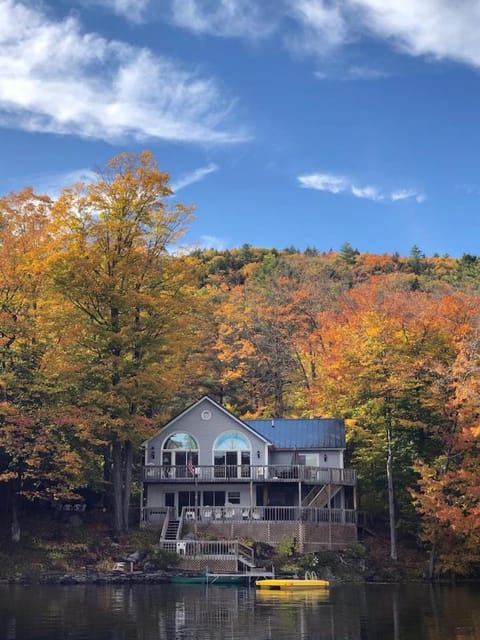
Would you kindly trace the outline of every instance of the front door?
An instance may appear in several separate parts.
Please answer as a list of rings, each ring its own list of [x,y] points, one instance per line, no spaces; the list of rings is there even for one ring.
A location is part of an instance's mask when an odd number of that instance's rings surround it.
[[[195,491],[180,491],[178,494],[178,516],[180,516],[182,511],[182,507],[197,507],[198,501],[196,505],[195,498]]]

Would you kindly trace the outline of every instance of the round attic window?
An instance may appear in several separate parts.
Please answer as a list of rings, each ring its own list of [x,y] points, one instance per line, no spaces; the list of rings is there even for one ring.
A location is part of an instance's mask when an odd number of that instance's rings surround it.
[[[209,410],[204,410],[201,412],[201,416],[202,420],[210,420],[212,414],[211,413]]]

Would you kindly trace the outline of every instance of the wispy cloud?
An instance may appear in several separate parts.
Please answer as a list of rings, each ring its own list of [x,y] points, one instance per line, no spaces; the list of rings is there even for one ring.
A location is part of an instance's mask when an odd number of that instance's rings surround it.
[[[352,184],[350,188],[351,188],[351,192],[355,197],[375,201],[380,201],[384,199],[384,195],[380,192],[378,188],[373,186],[369,186],[359,187]]]
[[[314,173],[297,177],[302,187],[323,191],[327,191],[334,194],[338,194],[346,191],[350,182],[344,176],[329,174]]]
[[[198,77],[196,73],[183,68],[173,60],[155,55],[147,49],[139,49],[122,42],[103,38],[94,33],[84,32],[77,18],[71,17],[61,21],[55,21],[40,11],[15,0],[0,0],[0,125],[36,131],[75,135],[113,141],[131,138],[139,140],[154,139],[214,144],[238,142],[247,139],[245,131],[228,125],[232,112],[233,101],[226,99],[214,81]]]
[[[171,21],[176,25],[199,34],[207,34],[220,37],[237,37],[255,39],[263,37],[271,33],[276,27],[277,12],[273,10],[273,6],[266,0],[259,3],[258,0],[220,0],[216,3],[209,0],[171,0]]]
[[[211,163],[204,167],[198,168],[191,172],[183,176],[172,182],[170,186],[175,193],[182,189],[192,184],[202,180],[207,176],[212,173],[218,171],[218,167],[215,163]]]
[[[195,32],[224,37],[236,37],[257,38],[266,36],[275,31],[279,33],[288,47],[296,52],[323,56],[346,45],[357,42],[363,38],[375,38],[411,56],[423,56],[439,60],[453,60],[476,67],[480,67],[480,40],[478,36],[480,25],[480,3],[476,0],[463,0],[455,2],[449,0],[324,0],[257,0],[170,0],[173,21],[179,26]],[[368,67],[357,65],[358,79],[369,77]],[[352,79],[356,73],[352,67]],[[375,72],[370,77],[379,77]],[[117,3],[122,0],[109,0]]]
[[[419,203],[423,202],[426,198],[425,195],[412,189],[399,189],[389,193],[379,187],[370,185],[359,185],[349,177],[341,175],[322,173],[314,173],[300,176],[297,177],[301,187],[328,192],[335,194],[351,195],[357,198],[370,200],[375,202],[379,202],[387,200],[394,202],[405,200],[414,200]]]
[[[284,39],[287,46],[297,52],[311,54],[324,54],[344,44],[349,38],[348,25],[342,11],[342,6],[340,2],[328,2],[321,0],[286,0],[287,14],[292,21],[294,27],[287,32]]]
[[[419,203],[423,203],[426,199],[426,195],[413,189],[399,189],[391,193],[391,199],[393,202],[405,200],[414,200]]]
[[[118,15],[122,16],[130,22],[136,23],[140,23],[144,21],[147,8],[151,5],[151,0],[81,0],[83,5],[97,5],[102,6]]]
[[[447,0],[401,0],[348,0],[351,9],[357,11],[364,30],[382,39],[392,42],[401,50],[413,56],[425,55],[440,59],[450,59],[480,67],[480,42],[478,35],[480,24],[480,4],[475,0],[464,0],[460,3]]]
[[[318,70],[313,73],[315,77],[320,80],[358,81],[365,81],[385,79],[391,76],[389,72],[382,70],[365,66],[353,66],[345,69],[344,68],[332,67],[325,70]]]
[[[201,235],[199,242],[195,244],[201,248],[210,249],[223,250],[227,248],[227,241],[224,239],[216,236],[210,235]]]
[[[56,199],[64,188],[70,187],[77,183],[90,183],[95,182],[98,178],[98,174],[93,170],[85,168],[69,171],[52,175],[30,176],[29,181],[33,186],[36,192],[49,195],[52,199]]]

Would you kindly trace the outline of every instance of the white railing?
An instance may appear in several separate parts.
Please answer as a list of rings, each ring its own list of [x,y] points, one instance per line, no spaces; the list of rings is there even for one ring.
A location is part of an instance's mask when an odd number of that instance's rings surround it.
[[[300,521],[318,524],[327,523],[334,523],[356,525],[357,521],[357,510],[299,507],[295,506],[287,507],[247,507],[235,506],[211,507],[207,506],[197,507],[191,507],[184,507],[180,518],[182,525],[198,522],[206,524],[218,524],[248,522],[277,522]],[[143,520],[152,524],[156,521],[149,520],[150,512],[157,512],[153,509],[144,509]]]
[[[206,482],[227,482],[243,480],[264,481],[280,481],[295,482],[299,481],[318,484],[356,485],[356,472],[352,469],[315,467],[299,465],[276,465],[198,465],[194,467],[183,465],[174,466],[164,465],[146,465],[143,469],[143,477],[145,481]]]
[[[211,559],[223,559],[227,556],[233,559],[238,559],[240,553],[238,540],[222,541],[210,541],[178,540],[174,541],[166,540],[159,541],[159,548],[166,551],[175,552],[180,555],[192,557],[202,556]],[[252,560],[253,558],[253,549],[252,551]]]

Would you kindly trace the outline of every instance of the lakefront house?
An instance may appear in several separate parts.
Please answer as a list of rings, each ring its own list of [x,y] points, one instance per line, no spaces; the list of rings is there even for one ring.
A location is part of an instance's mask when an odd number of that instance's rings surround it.
[[[143,443],[145,454],[143,477],[141,516],[141,525],[159,527],[161,540],[175,542],[177,552],[185,549],[185,539],[236,540],[248,538],[275,546],[287,537],[295,541],[297,548],[303,552],[344,547],[356,539],[356,476],[354,470],[344,468],[345,428],[343,421],[338,419],[271,419],[241,420],[206,395],[169,422],[154,436]]]

